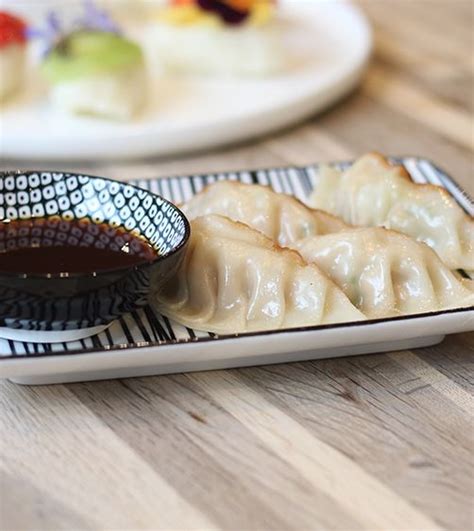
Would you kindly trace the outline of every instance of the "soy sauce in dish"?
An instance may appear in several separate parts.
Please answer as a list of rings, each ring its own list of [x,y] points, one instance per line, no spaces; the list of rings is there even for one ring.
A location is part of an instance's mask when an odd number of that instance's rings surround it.
[[[128,232],[123,228],[114,227],[107,223],[95,224],[88,220],[66,220],[56,217],[51,218],[34,218],[26,220],[0,220],[0,272],[15,273],[57,275],[67,273],[75,274],[97,272],[131,267],[153,261],[158,255],[147,241]]]

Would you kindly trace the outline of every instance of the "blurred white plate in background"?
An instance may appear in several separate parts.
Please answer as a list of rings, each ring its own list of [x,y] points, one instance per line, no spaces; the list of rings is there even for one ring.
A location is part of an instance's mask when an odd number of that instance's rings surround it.
[[[209,148],[244,140],[290,125],[326,108],[351,90],[359,81],[367,63],[371,48],[371,32],[367,20],[358,8],[345,1],[314,1],[285,2],[281,7],[282,17],[288,21],[287,48],[299,61],[293,64],[283,74],[263,79],[235,78],[230,79],[188,78],[158,78],[151,82],[149,101],[142,113],[132,122],[118,123],[91,117],[67,116],[49,105],[46,87],[42,84],[34,67],[30,70],[25,91],[0,110],[0,153],[2,157],[51,160],[124,158],[174,154]]]

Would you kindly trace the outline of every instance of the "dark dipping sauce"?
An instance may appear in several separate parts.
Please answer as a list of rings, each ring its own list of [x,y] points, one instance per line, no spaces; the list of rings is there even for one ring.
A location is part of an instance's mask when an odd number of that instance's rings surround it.
[[[0,221],[0,272],[36,275],[49,274],[53,275],[87,273],[92,273],[127,268],[154,261],[157,257],[157,253],[146,240],[127,231],[121,227],[114,227],[106,223],[96,224],[86,219],[80,220],[67,220],[53,217],[21,220]]]

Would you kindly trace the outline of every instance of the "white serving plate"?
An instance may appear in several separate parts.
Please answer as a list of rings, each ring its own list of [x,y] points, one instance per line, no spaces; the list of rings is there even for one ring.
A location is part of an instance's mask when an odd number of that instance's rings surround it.
[[[474,307],[354,323],[343,323],[286,330],[228,336],[218,336],[185,328],[164,318],[149,307],[114,322],[108,329],[93,337],[65,343],[33,343],[0,339],[0,378],[8,378],[21,384],[41,384],[148,375],[276,363],[380,352],[428,346],[439,342],[448,334],[474,330]],[[297,167],[136,181],[135,183],[176,202],[185,201],[208,184],[221,179],[229,179],[272,186],[277,191],[294,195],[303,200],[308,197],[318,178],[318,165],[301,168]],[[415,182],[430,182],[445,187],[470,215],[474,215],[474,204],[453,180],[427,160],[408,157],[401,160]]]
[[[371,48],[371,32],[367,21],[361,11],[350,3],[342,0],[287,0],[282,2],[281,16],[287,23],[288,29],[285,33],[285,46],[291,56],[296,58],[284,73],[265,79],[208,79],[196,77],[182,78],[163,77],[151,81],[149,102],[139,117],[128,123],[117,123],[97,118],[69,116],[53,108],[48,102],[47,90],[41,81],[35,65],[31,67],[25,90],[15,99],[0,109],[0,156],[5,157],[42,160],[98,159],[139,157],[155,155],[167,155],[213,147],[254,137],[291,124],[325,108],[347,93],[358,83],[367,63]],[[8,0],[7,5],[22,13],[31,13],[31,0]],[[37,2],[30,19],[33,24],[41,21]]]

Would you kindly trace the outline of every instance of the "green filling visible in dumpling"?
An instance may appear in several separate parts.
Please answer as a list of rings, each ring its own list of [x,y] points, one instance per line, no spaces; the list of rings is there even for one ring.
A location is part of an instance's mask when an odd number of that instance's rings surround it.
[[[42,66],[42,70],[48,80],[54,83],[79,79],[93,75],[120,70],[129,66],[140,64],[143,60],[143,55],[140,47],[136,44],[119,35],[110,32],[88,31],[78,31],[71,34],[56,45],[46,58]]]

